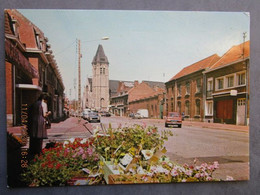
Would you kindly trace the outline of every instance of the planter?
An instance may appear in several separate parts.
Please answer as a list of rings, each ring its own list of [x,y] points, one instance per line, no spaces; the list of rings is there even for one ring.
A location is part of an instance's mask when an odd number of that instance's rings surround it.
[[[158,183],[158,181],[156,181],[151,177],[143,174],[139,174],[131,175],[121,174],[123,175],[109,175],[108,185],[109,184],[132,184],[149,183]]]
[[[109,184],[109,175],[118,175],[120,174],[119,170],[114,169],[114,164],[110,161],[103,161],[104,163],[103,167],[104,175],[103,177],[107,184]]]
[[[102,179],[101,177],[75,177],[71,178],[68,182],[67,180],[67,185],[71,186],[86,185],[94,185],[99,183]]]

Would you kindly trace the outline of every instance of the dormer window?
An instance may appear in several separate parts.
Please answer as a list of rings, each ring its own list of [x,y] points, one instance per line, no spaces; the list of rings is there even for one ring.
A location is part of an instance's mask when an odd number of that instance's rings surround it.
[[[38,30],[34,29],[36,42],[37,46],[38,49],[42,49],[42,47],[40,41],[40,32]]]
[[[19,24],[17,20],[13,18],[12,21],[12,25],[13,31],[15,36],[19,38]]]

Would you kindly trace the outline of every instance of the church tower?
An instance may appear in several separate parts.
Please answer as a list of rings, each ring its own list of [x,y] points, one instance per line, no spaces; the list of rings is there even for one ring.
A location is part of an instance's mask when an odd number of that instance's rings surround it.
[[[94,107],[96,110],[103,111],[108,111],[109,101],[109,63],[107,58],[104,52],[102,45],[99,45],[96,54],[93,59],[92,64],[92,91],[93,91],[92,95]]]

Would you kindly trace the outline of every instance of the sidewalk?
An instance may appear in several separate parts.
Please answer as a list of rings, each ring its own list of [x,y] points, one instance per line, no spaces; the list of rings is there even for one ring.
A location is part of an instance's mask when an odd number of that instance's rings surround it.
[[[236,125],[230,124],[229,124],[211,123],[195,121],[183,121],[183,126],[189,126],[203,128],[217,129],[224,130],[238,131],[245,132],[249,133],[249,126]],[[144,119],[152,122],[163,123],[165,122],[165,119]]]

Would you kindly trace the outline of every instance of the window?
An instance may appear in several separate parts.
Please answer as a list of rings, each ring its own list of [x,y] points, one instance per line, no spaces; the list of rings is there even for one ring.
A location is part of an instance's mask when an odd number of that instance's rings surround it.
[[[181,113],[181,102],[178,102],[177,105],[177,112],[180,113]]]
[[[102,68],[100,68],[100,74],[102,74]]]
[[[186,117],[188,115],[190,115],[190,103],[191,102],[187,101],[185,103],[185,113]]]
[[[190,93],[190,82],[186,82],[186,95],[189,95]]]
[[[200,99],[196,100],[196,110],[195,111],[196,115],[200,115],[200,100],[198,100]]]
[[[196,82],[196,92],[199,93],[201,92],[201,79],[197,79]]]
[[[177,87],[178,92],[178,96],[181,96],[181,85],[179,83]]]
[[[216,85],[217,83],[216,89],[218,90],[223,89],[224,85],[223,87],[224,82],[224,78],[219,78],[217,79],[216,80]]]
[[[171,110],[173,113],[173,102],[171,102]]]
[[[233,87],[234,85],[234,76],[232,75],[233,76],[228,76],[227,79],[227,87],[230,88],[228,87]]]
[[[212,91],[213,89],[213,82],[212,78],[209,78],[207,82],[207,91]]]
[[[105,68],[103,68],[103,74],[105,74]]]
[[[237,75],[237,85],[245,85],[246,78],[245,77],[245,72],[242,73],[238,74]]]
[[[213,115],[213,102],[212,101],[208,101],[207,103],[206,101],[206,115]]]

